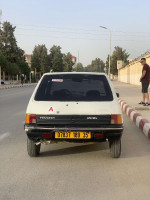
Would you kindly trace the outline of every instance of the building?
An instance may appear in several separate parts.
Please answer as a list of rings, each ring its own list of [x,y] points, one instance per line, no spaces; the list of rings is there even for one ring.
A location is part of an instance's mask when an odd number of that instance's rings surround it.
[[[24,54],[25,60],[28,64],[31,69],[31,60],[32,54]]]
[[[75,56],[72,56],[72,61],[75,65],[77,58]]]
[[[140,82],[140,78],[142,74],[142,68],[143,68],[140,62],[140,60],[142,57],[146,58],[146,61],[149,66],[150,64],[150,52],[145,52],[147,53],[143,54],[137,58],[133,60],[130,61],[128,65],[124,66],[122,66],[118,67],[118,80],[122,82],[128,83],[129,84],[138,85],[142,84]]]

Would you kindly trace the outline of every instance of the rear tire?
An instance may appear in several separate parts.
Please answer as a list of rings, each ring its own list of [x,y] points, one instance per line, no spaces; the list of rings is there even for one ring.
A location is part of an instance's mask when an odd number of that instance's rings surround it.
[[[33,142],[35,141],[30,140],[32,139],[27,138],[27,151],[29,156],[32,157],[36,157],[40,154],[40,150],[41,144],[37,145]]]
[[[112,140],[110,144],[110,149],[112,159],[113,158],[119,158],[121,154],[121,139],[119,138]]]

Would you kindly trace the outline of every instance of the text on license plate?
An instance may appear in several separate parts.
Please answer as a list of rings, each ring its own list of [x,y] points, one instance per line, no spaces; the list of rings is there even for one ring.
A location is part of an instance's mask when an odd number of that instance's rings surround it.
[[[73,139],[91,139],[91,132],[87,132],[75,131],[64,131],[66,132],[62,131],[57,131],[59,132],[55,132],[55,138],[59,138],[66,139],[64,138]]]

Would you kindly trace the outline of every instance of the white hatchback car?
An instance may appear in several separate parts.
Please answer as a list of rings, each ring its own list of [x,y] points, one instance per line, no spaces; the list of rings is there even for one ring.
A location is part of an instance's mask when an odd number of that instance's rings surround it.
[[[105,73],[92,73],[84,72],[80,73],[74,72],[67,72],[65,73],[48,73],[44,74],[33,92],[26,111],[25,124],[25,131],[27,135],[27,151],[30,156],[37,156],[40,152],[41,143],[48,143],[61,141],[76,142],[99,142],[108,141],[111,149],[111,156],[115,158],[120,157],[121,151],[121,138],[123,131],[123,124],[122,113],[118,101],[117,96],[109,79]]]

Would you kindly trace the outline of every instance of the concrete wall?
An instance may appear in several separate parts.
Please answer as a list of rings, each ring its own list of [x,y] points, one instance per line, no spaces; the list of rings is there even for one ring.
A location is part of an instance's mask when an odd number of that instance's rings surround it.
[[[142,68],[143,68],[140,62],[140,59],[138,59],[138,60],[130,62],[129,65],[126,66],[118,70],[118,79],[119,81],[135,85],[139,85],[141,84],[140,81],[139,82],[142,72]],[[146,61],[149,66],[150,64],[150,54],[145,56],[142,56],[146,58]]]

